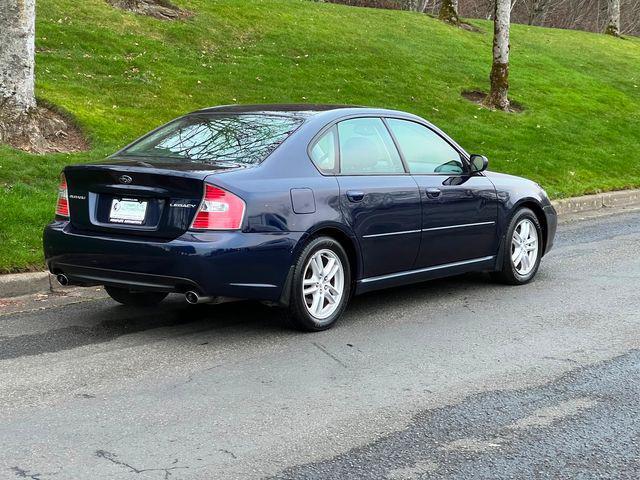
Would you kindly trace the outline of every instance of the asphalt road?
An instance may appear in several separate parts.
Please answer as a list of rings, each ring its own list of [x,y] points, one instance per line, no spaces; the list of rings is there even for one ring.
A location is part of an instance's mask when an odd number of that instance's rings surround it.
[[[640,211],[562,223],[556,248],[545,259],[535,282],[523,288],[494,285],[484,275],[471,275],[357,297],[342,322],[332,331],[306,335],[284,329],[275,310],[253,303],[189,307],[177,297],[150,311],[117,306],[96,290],[59,297],[33,297],[0,302],[0,479],[246,479],[266,477],[305,479],[532,478],[640,478],[640,255]]]

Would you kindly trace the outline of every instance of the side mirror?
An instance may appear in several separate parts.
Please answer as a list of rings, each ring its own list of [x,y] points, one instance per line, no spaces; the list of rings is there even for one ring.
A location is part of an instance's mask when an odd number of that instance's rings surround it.
[[[486,170],[488,166],[488,160],[485,156],[477,154],[472,154],[470,158],[471,164],[471,169],[473,173],[477,173],[482,172]]]

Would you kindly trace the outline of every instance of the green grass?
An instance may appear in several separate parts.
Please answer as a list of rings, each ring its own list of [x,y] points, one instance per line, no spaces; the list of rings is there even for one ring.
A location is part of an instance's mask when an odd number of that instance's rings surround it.
[[[41,230],[53,215],[57,177],[63,165],[99,159],[157,125],[190,110],[218,104],[272,102],[320,102],[361,104],[403,109],[423,116],[445,129],[469,151],[488,155],[494,170],[527,176],[542,184],[553,198],[640,186],[640,39],[619,40],[595,34],[514,25],[512,31],[511,97],[527,108],[519,115],[484,110],[460,97],[461,90],[487,88],[491,56],[491,23],[473,20],[482,33],[459,30],[416,13],[355,8],[297,0],[234,1],[230,0],[184,0],[175,2],[196,14],[186,22],[164,22],[111,9],[103,0],[39,0],[37,26],[37,96],[70,112],[86,132],[93,148],[87,153],[33,156],[0,146],[0,272],[42,268]]]

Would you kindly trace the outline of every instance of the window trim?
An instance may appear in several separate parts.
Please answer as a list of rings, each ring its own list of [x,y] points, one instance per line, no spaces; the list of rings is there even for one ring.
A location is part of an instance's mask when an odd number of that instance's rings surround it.
[[[450,177],[469,176],[474,175],[471,169],[470,160],[468,154],[463,150],[453,143],[439,132],[433,128],[426,124],[412,119],[403,118],[398,116],[385,115],[383,118],[392,137],[396,143],[396,146],[404,161],[406,161],[398,140],[388,124],[386,120],[388,119],[404,121],[414,123],[427,129],[439,137],[453,149],[457,152],[464,167],[462,173],[433,172],[429,173],[413,173],[410,171],[408,163],[404,166],[410,175],[431,176],[445,176]]]
[[[392,117],[381,117],[381,119],[390,136],[401,159],[402,164],[404,169],[407,174],[411,175],[411,173],[408,162],[407,162],[403,152],[401,149],[397,138],[391,129],[387,119]]]

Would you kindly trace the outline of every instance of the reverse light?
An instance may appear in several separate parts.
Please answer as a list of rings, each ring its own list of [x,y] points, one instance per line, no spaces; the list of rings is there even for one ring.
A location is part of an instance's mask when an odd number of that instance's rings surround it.
[[[237,196],[216,186],[205,183],[205,188],[204,197],[199,207],[190,229],[199,230],[237,230],[241,228],[245,210],[245,204],[243,200]]]
[[[56,216],[64,217],[69,218],[69,210],[68,191],[66,179],[64,174],[61,174],[60,179],[60,183],[58,189],[58,195],[55,213]]]

